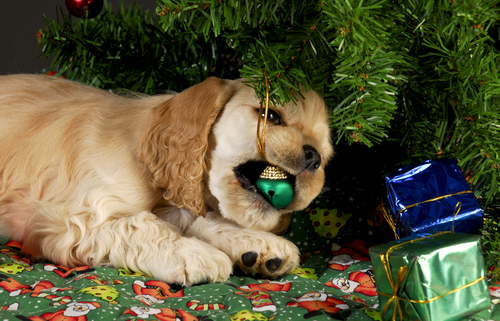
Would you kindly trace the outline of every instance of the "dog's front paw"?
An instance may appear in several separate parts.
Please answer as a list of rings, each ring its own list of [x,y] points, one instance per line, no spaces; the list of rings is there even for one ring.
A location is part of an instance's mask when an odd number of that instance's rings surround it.
[[[175,256],[166,259],[162,270],[163,274],[162,279],[175,283],[180,283],[185,286],[203,283],[223,282],[227,280],[232,272],[233,268],[233,264],[229,257],[223,252],[208,244],[195,238],[183,238],[178,241]]]
[[[284,238],[268,232],[244,228],[226,220],[211,212],[204,218],[198,218],[186,231],[186,235],[195,237],[213,246],[226,254],[234,265],[238,265],[244,273],[252,275],[258,275],[265,278],[275,278],[283,274],[289,273],[299,266],[300,253],[296,245]]]
[[[253,230],[250,235],[238,236],[239,244],[235,244],[235,249],[240,251],[231,251],[230,256],[233,260],[245,273],[253,275],[258,274],[265,278],[274,278],[283,274],[289,273],[299,266],[299,262],[300,254],[298,248],[291,242],[283,238],[270,233],[263,232],[257,233]]]

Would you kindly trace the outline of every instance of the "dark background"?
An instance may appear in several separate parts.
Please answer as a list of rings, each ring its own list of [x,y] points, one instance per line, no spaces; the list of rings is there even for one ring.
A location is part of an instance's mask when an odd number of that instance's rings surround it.
[[[42,57],[37,58],[41,52],[41,48],[36,48],[37,42],[36,34],[40,29],[45,29],[45,25],[41,15],[45,14],[49,18],[56,18],[57,6],[62,6],[64,11],[67,12],[64,0],[25,1],[21,0],[14,1],[10,0],[4,0],[0,2],[0,75],[20,73],[36,73],[50,66],[51,60],[47,60],[44,62]],[[157,5],[155,0],[107,0],[113,11],[117,10],[122,2],[126,5],[136,3],[142,6],[143,10],[148,10],[154,12]]]

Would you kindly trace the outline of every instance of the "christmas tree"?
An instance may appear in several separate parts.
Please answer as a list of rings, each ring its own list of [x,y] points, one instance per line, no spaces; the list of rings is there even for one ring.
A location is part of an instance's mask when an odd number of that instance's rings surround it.
[[[210,76],[225,78],[247,78],[259,97],[264,99],[268,75],[272,104],[293,100],[292,90],[316,90],[322,94],[331,111],[332,126],[337,142],[357,143],[375,147],[382,142],[397,142],[405,152],[403,157],[389,161],[402,165],[422,160],[456,157],[472,188],[486,208],[491,221],[490,232],[495,231],[500,218],[495,212],[500,194],[500,84],[497,68],[500,63],[500,8],[497,0],[375,0],[273,1],[251,0],[158,0],[156,13],[143,13],[138,6],[122,7],[118,13],[112,13],[107,4],[99,17],[75,19],[61,9],[61,16],[55,21],[46,20],[46,29],[39,33],[39,43],[46,57],[53,57],[53,65],[69,77],[106,89],[123,89],[151,94],[166,90],[180,91]],[[489,243],[499,245],[497,233],[491,233]]]

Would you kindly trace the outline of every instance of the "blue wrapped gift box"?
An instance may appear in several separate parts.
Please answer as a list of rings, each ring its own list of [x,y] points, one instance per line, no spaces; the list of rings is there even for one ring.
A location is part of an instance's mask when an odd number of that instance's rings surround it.
[[[386,176],[387,197],[392,213],[392,217],[397,233],[400,238],[412,235],[416,233],[450,231],[477,234],[483,223],[483,211],[474,194],[471,190],[455,158],[445,160],[429,160],[407,166],[400,169],[395,173]]]

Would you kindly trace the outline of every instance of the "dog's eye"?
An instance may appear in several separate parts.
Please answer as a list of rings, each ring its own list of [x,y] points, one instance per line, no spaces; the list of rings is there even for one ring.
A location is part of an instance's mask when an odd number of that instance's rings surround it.
[[[277,112],[271,109],[268,109],[268,111],[267,120],[277,125],[284,125],[284,122],[280,116]],[[261,117],[264,118],[265,116],[265,110],[262,110],[262,112]],[[258,110],[257,111],[258,113]]]

